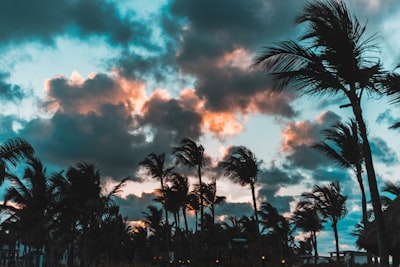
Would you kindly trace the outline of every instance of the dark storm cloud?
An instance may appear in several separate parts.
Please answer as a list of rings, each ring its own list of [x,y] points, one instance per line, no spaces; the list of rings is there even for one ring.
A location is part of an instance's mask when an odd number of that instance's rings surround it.
[[[252,49],[258,49],[260,44],[264,44],[266,40],[268,41],[287,36],[295,32],[293,19],[305,1],[294,1],[251,0],[247,1],[235,0],[226,0],[217,2],[209,0],[205,1],[199,0],[192,1],[178,0],[174,0],[170,7],[171,13],[182,18],[187,19],[187,24],[190,28],[185,39],[183,50],[184,57],[191,58],[201,56],[213,57],[222,53],[222,51],[231,50],[236,47],[241,46],[248,47]]]
[[[115,2],[104,0],[87,0],[83,1],[69,0],[62,0],[58,1],[48,0],[31,1],[29,0],[6,0],[0,2],[0,39],[3,43],[11,43],[37,40],[51,44],[56,36],[68,34],[82,38],[86,38],[90,36],[104,36],[111,42],[115,44],[126,44],[134,38],[137,44],[147,39],[142,37],[149,35],[145,25],[131,20],[134,16],[133,12],[123,17]]]
[[[112,176],[117,179],[129,176],[134,179],[138,179],[135,175],[139,163],[150,153],[163,153],[170,154],[172,145],[178,145],[182,138],[187,137],[197,140],[202,133],[201,128],[202,119],[200,115],[183,104],[184,100],[170,98],[164,90],[160,90],[147,97],[142,83],[135,81],[128,81],[119,77],[100,74],[93,75],[85,80],[77,74],[70,79],[59,76],[46,81],[47,100],[44,104],[44,108],[55,113],[50,119],[35,119],[30,121],[21,132],[30,136],[38,155],[51,164],[64,167],[74,164],[78,161],[84,161],[95,162],[104,174]]]
[[[286,95],[278,96],[270,94],[265,76],[260,73],[249,71],[252,54],[268,42],[294,32],[293,22],[294,16],[300,4],[298,0],[288,8],[287,1],[261,1],[255,0],[249,1],[223,1],[217,3],[213,1],[193,1],[189,2],[178,0],[171,3],[169,7],[170,13],[166,13],[163,19],[164,32],[171,36],[176,36],[177,45],[171,47],[177,50],[177,62],[179,70],[196,78],[196,94],[205,101],[206,108],[212,111],[234,111],[244,113],[260,112],[267,114],[276,114],[286,117],[293,117],[296,113],[290,105],[293,96]],[[274,26],[278,20],[281,27]]]
[[[161,129],[169,131],[174,140],[179,142],[183,138],[188,137],[186,138],[197,139],[201,134],[201,129],[200,127],[202,119],[200,115],[194,111],[189,110],[182,108],[177,100],[173,99],[164,99],[160,97],[152,97],[144,106],[145,111],[141,123],[153,127],[154,131]]]
[[[123,106],[104,105],[101,109],[101,115],[93,112],[84,115],[75,113],[70,114],[58,112],[49,120],[41,119],[31,120],[24,129],[23,133],[30,136],[31,143],[35,148],[38,155],[45,161],[63,166],[73,165],[78,161],[84,161],[95,162],[99,167],[107,176],[111,174],[124,176],[128,175],[132,176],[134,167],[139,163],[138,155],[145,156],[141,150],[140,144],[145,143],[145,136],[143,133],[129,134],[129,124],[130,118]]]
[[[6,81],[9,77],[10,75],[9,73],[1,72],[0,70],[0,100],[12,102],[18,102],[24,98],[26,96],[23,90],[19,85],[11,84]]]

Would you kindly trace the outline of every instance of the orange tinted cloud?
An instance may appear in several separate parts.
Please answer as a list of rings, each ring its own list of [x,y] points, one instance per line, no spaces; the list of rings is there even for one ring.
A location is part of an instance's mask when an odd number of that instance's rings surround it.
[[[243,125],[235,113],[229,112],[216,112],[210,111],[205,108],[205,101],[200,99],[196,94],[194,90],[186,89],[181,91],[179,100],[182,107],[193,110],[200,114],[202,118],[202,127],[203,131],[210,132],[214,134],[219,137],[230,136],[235,135],[239,133],[243,130]]]
[[[314,126],[310,122],[307,121],[303,122],[297,122],[290,124],[283,130],[282,135],[282,149],[287,152],[291,151],[295,148],[301,145],[309,145],[313,144],[316,140],[314,134]]]
[[[103,74],[92,73],[85,79],[75,70],[68,79],[59,74],[51,79],[46,80],[44,86],[47,97],[46,107],[51,112],[61,111],[67,113],[73,113],[86,114],[90,112],[101,113],[101,109],[102,105],[107,104],[117,105],[122,104],[129,110],[135,110],[140,109],[146,99],[144,83],[140,81],[132,81],[124,78],[115,73],[109,75]]]

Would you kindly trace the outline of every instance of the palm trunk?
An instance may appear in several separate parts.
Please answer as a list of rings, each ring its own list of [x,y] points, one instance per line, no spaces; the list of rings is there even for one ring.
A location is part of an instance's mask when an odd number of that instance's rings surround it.
[[[196,222],[195,227],[195,231],[197,234],[198,230],[198,212],[199,211],[195,210],[195,222]]]
[[[201,168],[199,165],[198,169],[198,173],[200,189],[200,222],[200,229],[201,233],[203,231],[204,217],[203,197],[203,190],[202,179],[201,172]]]
[[[319,255],[318,256],[317,242],[316,233],[315,231],[311,231],[311,239],[313,244],[314,250],[314,264],[317,264],[317,260]]]
[[[212,220],[213,227],[215,224],[215,205],[213,202],[211,205]]]
[[[339,239],[337,227],[337,222],[333,222],[332,225],[332,226],[334,233],[335,240],[336,256],[336,261],[338,262],[340,261],[339,248]]]
[[[255,191],[255,187],[254,182],[251,182],[250,185],[251,185],[252,197],[254,210],[256,222],[256,237],[258,245],[259,253],[259,255],[258,255],[261,260],[262,264],[262,266],[264,265],[264,261],[261,259],[261,255],[263,255],[262,249],[262,245],[260,236],[259,227],[258,212],[256,202]]]
[[[368,219],[367,203],[366,198],[365,188],[363,183],[362,176],[361,164],[357,164],[356,167],[356,172],[357,180],[359,184],[361,193],[362,201],[362,220],[364,228],[364,231],[366,231],[368,227],[369,222]],[[367,261],[369,265],[372,261],[371,262],[372,257],[372,253],[367,249]]]
[[[182,213],[184,218],[185,228],[186,232],[190,231],[188,229],[188,225],[186,213],[184,206],[182,209]]]
[[[170,237],[169,227],[168,216],[168,212],[164,204],[165,217],[166,231],[166,249],[167,261],[166,266],[170,265],[169,264],[169,253],[170,247],[169,249]],[[164,177],[160,177],[161,184],[161,188],[163,193],[164,194],[165,194],[164,187],[163,178]],[[165,195],[164,196],[164,200],[165,199]]]
[[[352,104],[353,112],[356,118],[360,133],[363,141],[362,144],[365,160],[365,164],[368,180],[375,219],[377,226],[377,232],[379,252],[380,262],[380,267],[389,267],[389,258],[387,241],[385,225],[380,199],[375,172],[374,169],[371,150],[369,140],[368,141],[366,126],[363,118],[362,111],[360,106],[359,99],[355,94],[353,95],[349,95],[349,98]]]
[[[254,212],[255,213],[255,217],[257,225],[257,235],[259,235],[259,227],[258,212],[256,202],[255,192],[255,188],[254,183],[249,184],[251,185],[252,196]]]

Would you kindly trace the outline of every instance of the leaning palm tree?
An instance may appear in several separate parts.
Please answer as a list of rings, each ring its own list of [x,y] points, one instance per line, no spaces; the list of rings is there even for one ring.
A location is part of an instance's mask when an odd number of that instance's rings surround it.
[[[251,150],[243,146],[241,146],[236,149],[224,160],[220,163],[225,172],[225,175],[234,181],[239,183],[243,186],[250,185],[252,194],[253,205],[255,217],[257,224],[257,228],[259,223],[257,206],[255,192],[255,185],[257,180],[258,170],[258,164],[257,159]]]
[[[346,123],[339,122],[332,126],[332,128],[323,130],[326,141],[314,144],[312,147],[320,151],[330,158],[336,164],[341,167],[353,170],[360,188],[362,204],[362,222],[365,227],[367,227],[368,221],[368,216],[367,203],[365,189],[362,177],[362,165],[364,161],[362,146],[358,131],[357,123],[354,119]],[[369,254],[368,260],[371,258]]]
[[[184,138],[181,142],[181,146],[173,147],[173,154],[175,155],[177,163],[183,164],[191,168],[196,168],[200,186],[202,183],[202,170],[205,164],[204,152],[204,148],[201,144],[197,144],[192,140],[188,138]],[[204,209],[203,205],[204,203],[203,192],[200,192],[200,229],[203,230],[202,226],[204,217]],[[201,191],[201,186],[200,189]]]
[[[339,239],[337,225],[340,219],[342,219],[347,213],[346,204],[347,196],[342,195],[340,185],[338,181],[332,182],[325,186],[315,185],[311,192],[306,192],[302,193],[302,201],[298,204],[301,206],[309,206],[316,207],[316,209],[322,216],[322,218],[330,220],[333,231],[334,232],[336,249],[337,260],[339,260]]]
[[[294,224],[295,228],[299,228],[305,231],[310,233],[309,241],[311,245],[314,250],[314,261],[316,265],[319,254],[318,256],[317,233],[321,231],[323,227],[324,220],[318,214],[316,209],[313,205],[309,206],[303,205],[298,205],[296,209],[293,214],[292,220]]]
[[[361,24],[349,11],[343,0],[325,0],[308,3],[295,21],[299,24],[308,23],[305,34],[301,37],[300,41],[304,41],[304,45],[300,42],[286,41],[267,47],[255,58],[253,66],[260,66],[273,80],[275,89],[280,90],[289,85],[310,95],[333,94],[341,94],[350,102],[341,107],[351,107],[357,122],[362,142],[366,168],[374,213],[378,227],[379,255],[381,259],[381,266],[389,266],[384,219],[383,219],[376,176],[374,168],[370,144],[368,139],[366,126],[361,106],[361,100],[364,92],[382,94],[386,89],[387,83],[382,83],[387,74],[382,71],[381,62],[372,60],[371,53],[378,50],[373,37],[364,38],[366,26]]]
[[[29,156],[33,155],[34,151],[33,147],[25,140],[21,138],[15,138],[10,140],[0,145],[0,184],[2,184],[7,175],[7,163],[9,163],[14,166],[15,166],[19,159]]]

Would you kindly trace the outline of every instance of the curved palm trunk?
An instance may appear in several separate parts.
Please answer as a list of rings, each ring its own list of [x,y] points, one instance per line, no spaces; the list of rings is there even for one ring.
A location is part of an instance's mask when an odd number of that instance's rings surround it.
[[[362,140],[362,144],[365,160],[365,164],[368,180],[375,219],[377,226],[377,232],[379,252],[380,262],[380,266],[385,267],[389,267],[389,258],[387,241],[385,225],[382,211],[381,206],[380,197],[377,184],[376,175],[374,169],[371,150],[369,140],[368,141],[366,126],[363,117],[358,97],[353,93],[348,95],[352,105],[353,112],[356,118]],[[352,92],[356,92],[353,89]]]

